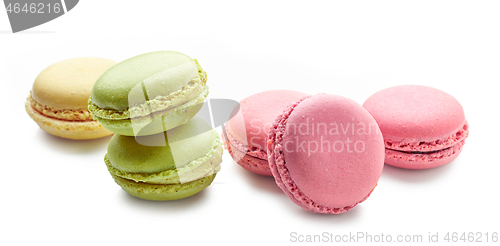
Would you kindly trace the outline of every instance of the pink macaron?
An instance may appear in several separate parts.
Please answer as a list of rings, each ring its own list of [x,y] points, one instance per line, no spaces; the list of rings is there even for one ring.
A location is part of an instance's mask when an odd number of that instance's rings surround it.
[[[335,214],[346,212],[369,197],[377,184],[384,165],[384,144],[382,135],[375,120],[362,106],[350,99],[340,96],[325,94],[317,94],[303,99],[292,104],[278,116],[269,132],[267,144],[268,158],[271,170],[277,184],[291,200],[304,209],[314,213]]]
[[[267,137],[267,133],[271,127],[277,115],[281,114],[285,107],[308,95],[303,93],[289,90],[271,90],[255,94],[248,97],[239,102],[239,110],[225,125],[222,137],[224,141],[224,145],[232,157],[241,167],[258,174],[272,176],[268,162],[266,145]]]
[[[469,132],[468,125],[462,106],[454,97],[440,90],[430,87],[414,85],[405,85],[387,88],[376,93],[367,99],[363,105],[377,121],[383,135],[386,149],[385,163],[397,167],[411,169],[424,169],[437,167],[448,163],[455,159],[461,151]]]

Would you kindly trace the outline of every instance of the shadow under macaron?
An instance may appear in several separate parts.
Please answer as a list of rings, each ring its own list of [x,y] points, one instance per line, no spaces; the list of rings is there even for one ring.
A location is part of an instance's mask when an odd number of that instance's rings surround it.
[[[151,200],[147,200],[135,197],[120,189],[119,193],[119,198],[126,204],[134,208],[155,212],[164,212],[173,213],[184,210],[188,211],[194,209],[194,207],[199,206],[199,207],[204,206],[204,202],[206,202],[209,197],[209,190],[205,189],[199,192],[192,196],[176,200],[160,201]]]
[[[344,226],[350,223],[359,223],[359,221],[363,216],[363,206],[361,202],[353,208],[346,212],[338,214],[328,214],[312,213],[297,206],[294,205],[295,215],[316,224],[320,224],[325,226],[334,225],[340,225]]]
[[[249,171],[240,166],[240,165],[233,160],[231,158],[231,164],[229,165],[235,165],[235,169],[237,169],[240,174],[237,174],[241,177],[248,183],[260,190],[271,193],[276,194],[281,194],[285,195],[281,189],[277,185],[273,176],[268,176],[255,173]]]
[[[40,129],[39,129],[37,133],[42,141],[47,145],[59,151],[64,153],[79,154],[84,154],[106,149],[109,141],[112,135],[100,138],[94,139],[82,140],[78,140],[68,139],[52,135]]]
[[[328,214],[328,215],[316,213],[312,213],[303,209],[292,202],[290,200],[284,192],[277,185],[273,176],[269,176],[257,174],[244,169],[231,159],[232,164],[239,173],[239,177],[241,177],[253,187],[280,197],[280,204],[273,205],[273,207],[288,210],[296,216],[300,217],[315,223],[323,224],[326,226],[334,224],[344,224],[353,222],[359,220],[363,211],[363,206],[361,202],[352,209],[344,213],[338,214]]]
[[[455,160],[451,162],[442,166],[426,169],[408,169],[396,167],[386,164],[385,165],[382,173],[382,177],[386,177],[391,179],[405,182],[409,182],[416,183],[425,182],[439,178],[445,175],[446,172],[450,172],[454,165],[459,164]]]

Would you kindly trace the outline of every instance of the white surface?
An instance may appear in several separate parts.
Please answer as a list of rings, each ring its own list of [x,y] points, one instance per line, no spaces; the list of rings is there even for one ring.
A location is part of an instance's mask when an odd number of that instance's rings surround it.
[[[1,174],[2,200],[0,204],[0,245],[173,245],[178,242],[187,245],[209,242],[215,245],[280,245],[291,243],[290,233],[347,235],[365,232],[373,236],[422,235],[426,245],[429,234],[439,233],[440,243],[447,232],[482,232],[484,242],[486,233],[500,232],[500,203],[498,196],[500,164],[497,156],[499,145],[498,83],[500,79],[500,3],[496,1],[345,1],[341,3],[322,3],[254,1],[242,4],[231,1],[220,2],[156,1],[83,1],[61,18],[17,34],[11,34],[6,12],[0,11],[0,80],[4,86],[0,99],[4,110],[1,123],[3,134]],[[361,103],[374,92],[393,85],[408,84],[429,85],[446,91],[461,102],[470,125],[470,134],[462,153],[453,163],[431,170],[416,171],[385,167],[377,187],[369,199],[345,214],[328,216],[308,213],[291,202],[274,183],[274,179],[245,172],[225,152],[221,171],[211,186],[197,196],[173,202],[152,202],[133,198],[120,189],[107,172],[103,159],[109,138],[89,141],[72,141],[51,136],[40,130],[24,111],[24,102],[38,73],[52,63],[73,57],[92,56],[121,60],[154,50],[176,50],[198,59],[208,74],[209,97],[239,100],[254,93],[272,89],[291,89],[313,94],[323,92],[349,97]],[[465,244],[459,240],[455,245]]]

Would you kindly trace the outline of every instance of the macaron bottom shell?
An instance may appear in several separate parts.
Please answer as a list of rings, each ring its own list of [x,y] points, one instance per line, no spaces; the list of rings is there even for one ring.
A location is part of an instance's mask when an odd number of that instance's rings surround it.
[[[141,182],[137,182],[129,180],[113,175],[112,176],[117,184],[125,191],[132,196],[147,200],[163,201],[172,200],[177,200],[192,196],[198,193],[208,187],[212,182],[217,174],[214,174],[189,182],[181,184],[152,184]]]
[[[385,163],[392,166],[408,169],[426,169],[438,167],[452,162],[461,152],[469,133],[469,126],[467,121],[459,130],[449,136],[442,139],[438,139],[433,141],[421,141],[421,139],[406,140],[406,142],[385,140],[385,143],[386,152]]]
[[[25,106],[26,111],[31,118],[36,122],[41,129],[55,136],[56,136],[68,139],[79,140],[83,140],[101,138],[113,134],[96,121],[92,120],[86,121],[77,121],[61,120],[51,117],[46,116],[41,113],[35,109],[26,101]]]
[[[389,165],[401,168],[410,169],[426,169],[438,167],[449,163],[455,159],[460,153],[465,142],[466,141],[461,141],[461,142],[449,148],[441,150],[430,152],[405,152],[388,149],[386,149],[385,163]]]

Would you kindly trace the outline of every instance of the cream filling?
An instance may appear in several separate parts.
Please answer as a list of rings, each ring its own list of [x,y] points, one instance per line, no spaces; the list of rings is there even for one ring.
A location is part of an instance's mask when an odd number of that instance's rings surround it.
[[[93,121],[92,116],[89,111],[85,108],[77,109],[60,109],[41,104],[34,100],[30,91],[30,95],[27,99],[27,102],[36,110],[41,114],[45,116],[55,118],[60,120],[73,121]]]
[[[104,128],[98,122],[93,120],[87,121],[74,121],[62,120],[55,118],[49,117],[41,113],[34,108],[26,101],[25,106],[26,111],[31,118],[40,125],[44,127],[41,128],[48,127],[54,128],[61,131],[71,131],[76,133],[81,132],[95,131],[104,130]]]
[[[154,120],[158,119],[162,117],[167,118],[173,117],[179,113],[177,112],[184,112],[197,105],[203,103],[209,92],[208,90],[208,86],[206,86],[203,91],[191,100],[185,103],[162,111],[158,111],[151,114],[148,114],[142,117],[121,119],[114,119],[102,118],[96,115],[93,116],[97,120],[102,124],[107,125],[111,125],[116,123],[120,121],[131,122],[139,128],[141,128],[149,124]]]
[[[167,110],[186,103],[197,97],[205,91],[208,90],[208,86],[204,83],[192,81],[186,86],[181,89],[166,96],[158,96],[144,103],[139,104],[124,111],[120,111],[109,109],[103,109],[92,103],[91,97],[89,98],[88,105],[89,103],[88,110],[95,116],[104,119],[116,120],[143,117],[155,112]]]

